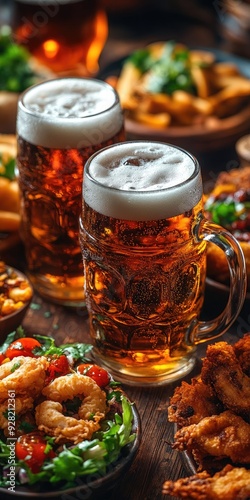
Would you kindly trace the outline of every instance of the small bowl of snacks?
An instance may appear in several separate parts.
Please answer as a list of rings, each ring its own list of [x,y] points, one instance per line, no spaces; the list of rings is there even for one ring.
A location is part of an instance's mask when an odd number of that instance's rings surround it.
[[[22,322],[33,297],[33,289],[27,277],[23,273],[16,269],[7,265],[2,261],[0,261],[0,336],[1,340],[4,340],[8,334],[16,329]]]
[[[250,125],[250,67],[249,62],[235,56],[213,49],[192,49],[182,44],[171,41],[166,42],[156,42],[134,51],[120,63],[120,67],[116,74],[114,66],[106,69],[101,77],[114,86],[118,92],[125,117],[125,126],[128,140],[157,140],[168,142],[195,152],[210,150],[215,150],[230,145],[248,130]]]

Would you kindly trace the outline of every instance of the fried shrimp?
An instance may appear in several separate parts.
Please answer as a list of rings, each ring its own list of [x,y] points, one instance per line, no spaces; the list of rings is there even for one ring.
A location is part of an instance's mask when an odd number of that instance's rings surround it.
[[[95,419],[100,419],[104,417],[107,409],[106,404],[106,394],[96,383],[96,382],[89,377],[81,374],[73,373],[63,376],[61,376],[55,379],[47,386],[43,389],[42,393],[47,399],[61,403],[64,401],[78,397],[83,401],[79,409],[79,416],[83,419],[87,419],[91,416]]]
[[[49,364],[48,360],[42,356],[38,358],[19,356],[14,358],[10,361],[2,364],[0,367],[0,401],[8,400],[8,391],[12,390],[15,391],[16,396],[21,395],[27,395],[33,398],[39,394],[43,388],[46,375],[46,370]]]
[[[107,409],[105,392],[101,390],[94,380],[84,375],[72,373],[71,374],[59,377],[55,379],[47,386],[43,389],[42,393],[48,400],[43,402],[36,407],[36,423],[39,429],[56,438],[56,442],[60,442],[71,441],[76,444],[84,439],[90,439],[93,433],[100,428],[99,422],[105,415]],[[62,403],[75,398],[80,398],[80,405],[78,409],[77,415],[73,417],[63,414],[64,409]]]
[[[63,415],[63,407],[61,403],[49,400],[46,400],[39,404],[36,408],[35,418],[38,429],[55,438],[55,443],[62,443],[70,441],[76,444],[85,439],[90,439],[93,433],[100,428],[99,422],[99,418],[96,420],[85,420]]]
[[[17,397],[15,398],[15,402],[13,406],[13,410],[11,410],[9,400],[7,400],[2,403],[0,403],[0,427],[1,429],[5,429],[8,427],[9,421],[14,421],[9,419],[10,415],[9,413],[14,414],[15,415],[15,419],[20,415],[25,413],[33,407],[33,398],[26,396],[22,396],[24,397]]]

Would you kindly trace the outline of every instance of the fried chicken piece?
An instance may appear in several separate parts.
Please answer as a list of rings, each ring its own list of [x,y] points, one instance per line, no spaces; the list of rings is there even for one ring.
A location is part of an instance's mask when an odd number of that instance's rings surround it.
[[[250,497],[250,471],[245,468],[232,467],[231,465],[227,465],[225,468],[211,477],[208,473],[204,471],[190,477],[180,479],[176,481],[166,481],[163,485],[163,494],[169,495],[183,499],[190,500],[248,500]]]
[[[211,388],[205,384],[200,380],[193,378],[190,385],[184,381],[182,382],[181,386],[176,388],[173,395],[170,399],[168,410],[168,420],[171,422],[176,422],[181,427],[197,423],[205,417],[220,413],[222,410],[220,403],[213,393]]]
[[[221,341],[207,347],[206,356],[203,360],[203,365],[201,373],[201,378],[204,383],[211,386],[218,398],[223,404],[225,408],[231,410],[249,421],[250,417],[250,378],[244,373],[236,356],[232,346],[225,342]]]
[[[182,428],[176,432],[174,444],[171,446],[180,450],[186,450],[193,455],[195,460],[199,466],[199,471],[204,465],[204,459],[209,456],[216,457],[217,460],[222,460],[227,456],[233,464],[250,464],[250,425],[239,416],[228,410],[218,415],[214,415],[210,417],[206,417],[197,424],[193,424]]]
[[[243,336],[243,338],[238,341],[234,346],[234,351],[242,369],[244,373],[250,376],[250,334],[248,333]]]

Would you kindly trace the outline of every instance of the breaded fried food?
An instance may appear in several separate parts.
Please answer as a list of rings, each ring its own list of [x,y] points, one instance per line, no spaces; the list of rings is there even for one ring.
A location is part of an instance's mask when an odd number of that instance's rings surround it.
[[[203,360],[203,364],[201,374],[201,378],[204,384],[210,385],[220,401],[223,403],[224,407],[231,410],[249,421],[250,419],[250,378],[243,371],[240,363],[236,356],[233,346],[230,345],[226,342],[221,341],[208,346],[206,353],[206,357]]]
[[[175,441],[172,446],[182,451],[186,450],[193,455],[195,460],[199,466],[199,471],[204,467],[204,461],[208,455],[216,458],[218,460],[222,460],[226,457],[230,459],[233,464],[250,464],[250,425],[239,416],[228,410],[217,415],[206,417],[196,424],[181,428],[175,435]]]
[[[231,465],[228,465],[218,472],[213,476],[211,476],[205,471],[189,477],[180,479],[175,482],[171,481],[166,481],[163,485],[163,494],[169,495],[183,499],[190,500],[248,500],[250,497],[250,471],[242,467],[233,468]]]
[[[237,342],[234,345],[234,351],[241,367],[244,373],[246,373],[250,378],[250,336],[249,334],[245,334],[242,339],[241,339]]]
[[[9,391],[14,391],[16,396],[26,396],[34,398],[39,395],[44,385],[46,376],[46,370],[49,365],[49,361],[44,355],[37,358],[26,356],[17,356],[11,360],[1,364],[0,369],[0,401],[2,402],[9,398]]]
[[[206,385],[200,380],[193,378],[190,384],[182,380],[181,386],[176,388],[174,394],[170,399],[168,410],[168,420],[171,422],[176,422],[179,427],[187,426],[192,424],[196,424],[205,417],[217,414],[222,410],[221,405],[210,387]]]

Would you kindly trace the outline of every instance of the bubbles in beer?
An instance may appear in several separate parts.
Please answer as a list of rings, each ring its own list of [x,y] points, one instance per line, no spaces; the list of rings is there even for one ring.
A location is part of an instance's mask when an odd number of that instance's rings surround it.
[[[162,143],[138,141],[123,143],[104,150],[92,159],[89,169],[89,175],[85,179],[84,196],[87,204],[100,213],[112,217],[130,220],[149,220],[172,217],[193,208],[201,198],[202,192],[202,184],[196,161],[186,152],[173,146]]]

